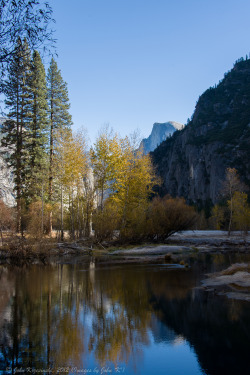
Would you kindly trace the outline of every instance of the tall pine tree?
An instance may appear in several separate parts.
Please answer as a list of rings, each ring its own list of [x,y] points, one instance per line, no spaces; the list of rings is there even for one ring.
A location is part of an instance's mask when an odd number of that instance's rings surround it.
[[[22,41],[18,38],[17,45],[17,51],[10,64],[8,70],[8,76],[4,86],[4,91],[6,99],[5,102],[6,107],[9,108],[8,119],[4,124],[2,130],[4,135],[2,139],[2,146],[6,147],[8,151],[7,161],[13,169],[16,193],[17,209],[17,231],[20,232],[22,228],[22,199],[24,196],[26,170],[28,158],[28,152],[27,148],[29,132],[28,130],[30,118],[30,111],[31,92],[29,84],[31,77],[31,59],[29,46],[26,40]]]
[[[68,95],[67,84],[63,81],[60,70],[58,69],[56,61],[52,58],[48,72],[47,77],[48,100],[49,128],[49,180],[48,191],[49,201],[52,201],[54,170],[54,159],[55,137],[55,131],[58,129],[67,129],[71,127],[72,121],[71,116],[68,111],[70,107]],[[50,234],[52,230],[52,213],[51,211],[50,220]]]
[[[31,91],[30,110],[30,121],[28,130],[29,134],[28,146],[29,160],[27,174],[27,193],[30,200],[41,195],[41,190],[44,183],[44,179],[46,168],[46,151],[48,144],[48,138],[49,126],[47,113],[48,109],[47,98],[46,76],[44,67],[40,55],[37,51],[34,51],[31,66],[31,72],[30,87]]]

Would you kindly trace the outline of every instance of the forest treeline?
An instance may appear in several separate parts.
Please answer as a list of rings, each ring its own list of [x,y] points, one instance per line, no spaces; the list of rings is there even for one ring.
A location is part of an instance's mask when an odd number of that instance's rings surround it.
[[[6,77],[2,86],[5,97],[5,106],[8,110],[7,119],[2,126],[2,154],[13,172],[16,198],[15,221],[15,229],[19,234],[29,233],[37,237],[51,235],[54,228],[63,241],[66,231],[72,239],[94,235],[99,241],[116,237],[127,239],[158,238],[165,238],[177,230],[184,229],[193,223],[195,216],[194,210],[186,205],[184,200],[169,198],[151,198],[154,194],[153,189],[159,182],[152,165],[150,155],[144,155],[138,146],[139,141],[135,134],[129,137],[121,138],[107,127],[101,130],[93,146],[89,151],[84,130],[74,134],[71,129],[72,122],[69,110],[70,106],[68,96],[67,86],[57,65],[56,61],[52,58],[47,74],[38,50],[31,52],[27,40],[18,39],[14,54],[8,67]],[[2,216],[2,228],[10,226],[10,214]]]

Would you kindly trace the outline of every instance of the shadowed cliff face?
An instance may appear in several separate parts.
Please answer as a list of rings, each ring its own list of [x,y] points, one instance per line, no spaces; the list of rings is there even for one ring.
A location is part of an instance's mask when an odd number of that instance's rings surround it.
[[[182,196],[191,201],[197,202],[210,200],[214,203],[219,200],[222,181],[225,179],[225,171],[228,166],[236,168],[243,181],[250,186],[250,66],[250,60],[237,62],[234,67],[216,87],[208,89],[198,100],[192,119],[183,130],[175,132],[172,137],[164,142],[152,153],[153,159],[158,171],[164,182],[163,192],[176,196]]]

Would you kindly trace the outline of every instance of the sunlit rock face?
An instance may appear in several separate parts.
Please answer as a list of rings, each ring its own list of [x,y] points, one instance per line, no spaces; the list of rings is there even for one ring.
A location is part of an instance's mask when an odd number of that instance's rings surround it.
[[[7,165],[6,161],[4,160],[2,156],[0,156],[0,199],[2,199],[6,205],[11,206],[15,206],[14,187],[13,177],[11,171],[11,170]]]
[[[177,130],[181,129],[185,126],[181,124],[173,121],[168,121],[170,122],[162,123],[154,123],[152,131],[149,137],[142,140],[141,145],[143,148],[144,153],[146,154],[156,149],[157,145],[158,146],[169,137]]]
[[[6,205],[10,206],[10,207],[15,205],[14,186],[13,175],[11,170],[8,166],[4,158],[7,151],[0,146],[0,152],[1,152],[0,157],[0,198]],[[0,118],[0,144],[1,146],[1,126],[5,119],[4,118]]]

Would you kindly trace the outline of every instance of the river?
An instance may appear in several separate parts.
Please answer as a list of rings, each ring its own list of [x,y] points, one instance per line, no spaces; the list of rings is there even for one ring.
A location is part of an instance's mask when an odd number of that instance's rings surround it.
[[[91,262],[79,264],[55,264],[47,266],[0,266],[0,369],[2,374],[26,373],[53,374],[136,374],[140,375],[159,374],[170,375],[221,374],[247,374],[249,369],[250,329],[250,303],[217,295],[213,291],[206,292],[200,287],[206,273],[218,271],[237,261],[246,261],[247,255],[236,255],[208,254],[200,255],[196,254],[189,260],[190,268],[170,267],[166,264],[136,264],[132,265],[102,264]]]

